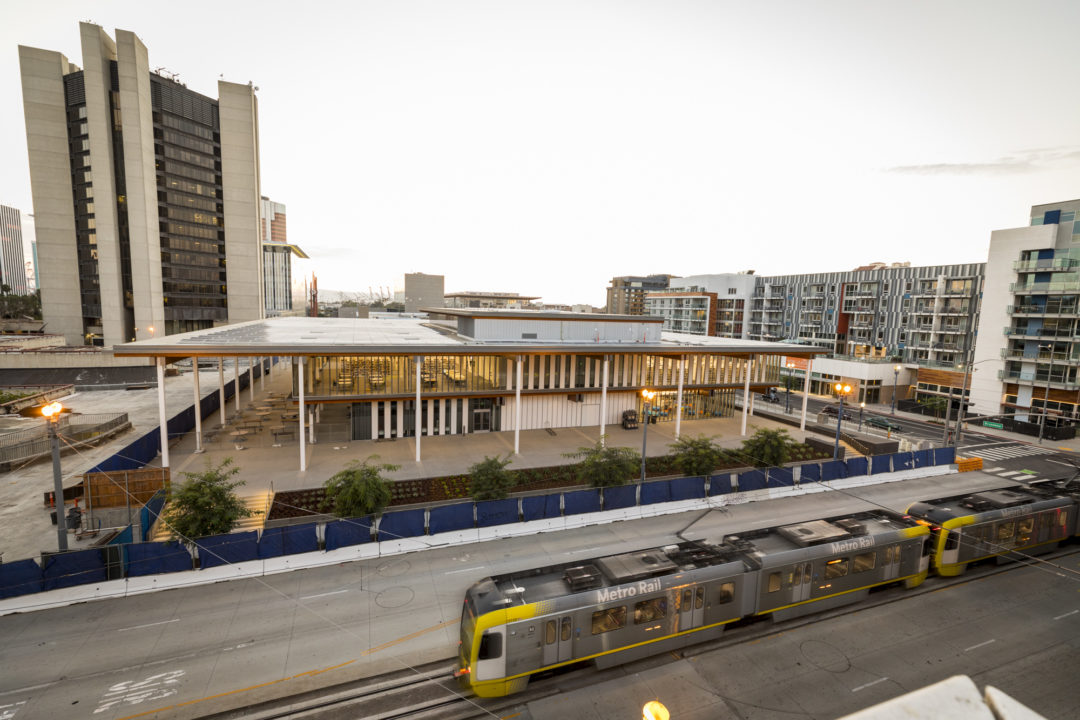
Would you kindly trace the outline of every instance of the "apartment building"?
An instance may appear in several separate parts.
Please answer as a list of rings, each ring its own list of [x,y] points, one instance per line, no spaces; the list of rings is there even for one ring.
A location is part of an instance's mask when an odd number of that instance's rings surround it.
[[[757,280],[754,275],[747,273],[730,273],[669,278],[669,289],[646,293],[644,314],[664,317],[664,330],[694,334],[742,339],[747,337],[750,302]]]
[[[607,289],[606,307],[609,314],[630,315],[645,315],[645,299],[648,293],[668,289],[671,275],[658,274],[647,276],[622,276],[612,278],[611,284]]]

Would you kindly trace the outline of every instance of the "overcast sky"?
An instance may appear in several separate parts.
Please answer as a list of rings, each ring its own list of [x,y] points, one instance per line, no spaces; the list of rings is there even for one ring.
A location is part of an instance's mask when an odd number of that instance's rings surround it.
[[[6,2],[0,31],[0,202],[32,213],[17,51],[18,43],[59,51],[81,66],[78,21],[134,31],[149,48],[151,67],[165,66],[192,89],[216,97],[217,78],[259,85],[262,193],[287,206],[289,240],[307,250],[322,289],[366,291],[369,286],[400,286],[404,272],[444,274],[447,290],[517,291],[554,303],[602,303],[611,276],[655,273],[690,274],[752,270],[768,275],[849,269],[873,261],[927,264],[985,261],[991,230],[1026,225],[1030,205],[1080,198],[1080,96],[1074,79],[1080,63],[1080,1],[883,2],[625,0],[302,2]]]

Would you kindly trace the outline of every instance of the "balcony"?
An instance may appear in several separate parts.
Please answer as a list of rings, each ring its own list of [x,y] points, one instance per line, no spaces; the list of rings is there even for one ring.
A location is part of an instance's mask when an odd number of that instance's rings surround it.
[[[1021,348],[1002,348],[1000,352],[1000,356],[1005,359],[1020,362],[1053,363],[1067,364],[1071,365],[1080,364],[1080,354],[1074,353],[1073,354],[1058,352],[1044,352],[1026,351]]]
[[[1057,272],[1075,270],[1080,267],[1080,259],[1068,257],[1062,257],[1058,258],[1040,259],[1013,262],[1013,269],[1017,272]]]
[[[925,286],[913,289],[910,295],[914,297],[936,296],[938,293],[936,285],[934,286]]]
[[[938,314],[943,315],[968,315],[970,311],[968,307],[961,305],[947,305],[943,306]]]
[[[947,325],[942,325],[937,331],[941,333],[958,334],[966,334],[968,331],[966,326],[962,325],[951,326]]]
[[[1075,379],[1069,379],[1063,376],[1058,376],[1051,378],[1045,374],[1007,370],[999,370],[997,374],[998,379],[1007,382],[1013,382],[1021,384],[1028,384],[1055,389],[1072,390],[1080,389],[1080,383]]]
[[[855,289],[847,288],[844,292],[844,298],[870,297],[876,297],[879,292],[875,289]]]
[[[1010,292],[1017,293],[1037,293],[1041,294],[1076,293],[1080,293],[1080,281],[1074,280],[1066,280],[1064,281],[1036,282],[1021,282],[1011,283],[1009,287]]]

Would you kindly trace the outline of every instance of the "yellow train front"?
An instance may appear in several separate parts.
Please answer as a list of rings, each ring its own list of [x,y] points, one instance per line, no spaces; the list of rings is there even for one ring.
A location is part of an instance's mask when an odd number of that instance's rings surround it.
[[[933,533],[931,556],[934,570],[941,576],[954,576],[963,573],[968,564],[992,558],[1002,561],[1016,558],[1018,552],[1028,555],[1049,551],[1075,532],[1077,507],[1074,499],[1031,487],[1018,486],[1010,488],[953,496],[915,503],[908,508],[908,513],[931,528]]]
[[[522,690],[532,675],[588,660],[603,668],[718,637],[728,623],[757,614],[791,617],[863,599],[873,586],[902,582],[911,587],[925,580],[929,559],[925,551],[930,529],[907,518],[885,511],[875,511],[726,536],[721,543],[687,542],[486,578],[468,589],[462,613],[457,678],[479,697],[499,697]]]

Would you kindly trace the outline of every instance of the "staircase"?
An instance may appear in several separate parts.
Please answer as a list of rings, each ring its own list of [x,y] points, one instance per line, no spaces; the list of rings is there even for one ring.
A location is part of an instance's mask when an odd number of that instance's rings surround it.
[[[273,497],[272,491],[265,491],[254,494],[239,496],[243,503],[254,514],[249,517],[240,519],[232,530],[234,532],[258,530],[262,528]],[[171,539],[171,532],[164,522],[157,522],[154,526],[150,541],[165,541]]]

